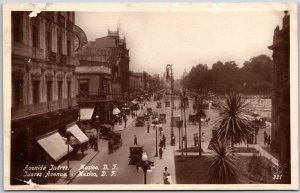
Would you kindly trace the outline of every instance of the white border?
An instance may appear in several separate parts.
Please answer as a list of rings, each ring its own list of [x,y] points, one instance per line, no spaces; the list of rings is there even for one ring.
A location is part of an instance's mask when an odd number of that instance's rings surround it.
[[[59,3],[39,4],[27,3],[15,4],[3,4],[3,11],[3,44],[3,104],[4,108],[3,112],[4,116],[3,122],[4,134],[4,190],[295,190],[299,189],[298,146],[298,20],[298,12],[296,3],[258,3],[253,3]],[[78,11],[101,12],[187,12],[228,11],[232,12],[237,11],[279,11],[290,10],[290,31],[291,55],[290,62],[291,110],[291,185],[277,184],[245,184],[223,185],[199,185],[190,184],[188,185],[123,185],[119,184],[107,185],[40,185],[25,186],[21,185],[15,186],[11,186],[9,182],[10,170],[10,142],[11,98],[11,39],[10,26],[11,16],[10,11],[27,11],[38,10],[44,7],[43,11]]]

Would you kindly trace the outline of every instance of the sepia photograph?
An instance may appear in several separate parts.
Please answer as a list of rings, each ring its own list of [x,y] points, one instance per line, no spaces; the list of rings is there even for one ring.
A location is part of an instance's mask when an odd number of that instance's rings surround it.
[[[298,17],[297,3],[268,3],[85,3],[3,4],[3,37],[4,161],[4,190],[219,190],[295,190],[299,188],[298,157]]]

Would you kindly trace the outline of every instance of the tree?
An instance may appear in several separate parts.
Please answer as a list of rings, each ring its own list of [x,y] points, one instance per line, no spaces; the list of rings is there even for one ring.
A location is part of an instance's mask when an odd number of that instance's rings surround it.
[[[225,96],[217,109],[220,115],[220,119],[216,123],[218,139],[225,142],[231,142],[232,148],[236,143],[246,142],[248,136],[253,132],[252,125],[251,121],[246,117],[247,107],[246,99],[239,94],[235,92],[231,92]]]
[[[213,151],[213,156],[207,158],[211,161],[211,163],[208,170],[208,177],[209,183],[214,184],[233,184],[238,182],[238,176],[236,164],[236,157],[232,156],[232,149],[226,142],[222,141],[218,141],[216,142],[211,144],[211,146],[210,146]]]

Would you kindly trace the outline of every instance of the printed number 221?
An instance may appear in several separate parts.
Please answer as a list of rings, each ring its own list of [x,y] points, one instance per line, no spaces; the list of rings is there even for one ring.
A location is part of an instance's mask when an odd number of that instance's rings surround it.
[[[273,180],[281,180],[282,176],[283,175],[273,175]]]

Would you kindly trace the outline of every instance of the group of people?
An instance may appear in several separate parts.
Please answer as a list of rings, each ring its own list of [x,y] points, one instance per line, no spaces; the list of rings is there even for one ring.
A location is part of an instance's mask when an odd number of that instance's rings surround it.
[[[264,145],[268,145],[266,146],[271,147],[271,135],[268,135],[266,131],[264,131]]]
[[[194,133],[194,146],[198,146],[199,144],[199,137],[198,133]],[[205,134],[203,131],[201,134],[201,142],[204,142],[205,140]]]

